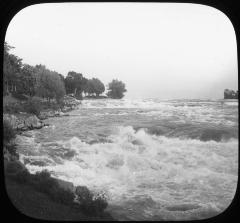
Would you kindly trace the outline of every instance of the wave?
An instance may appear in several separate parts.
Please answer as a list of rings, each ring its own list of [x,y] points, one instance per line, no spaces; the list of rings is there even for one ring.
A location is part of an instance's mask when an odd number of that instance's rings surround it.
[[[183,139],[197,139],[204,142],[209,141],[217,141],[215,142],[227,141],[231,140],[238,139],[238,130],[234,128],[228,128],[218,127],[220,128],[203,126],[197,127],[193,125],[186,125],[184,126],[180,126],[179,128],[175,128],[171,129],[171,126],[153,126],[146,128],[144,128],[147,133],[153,135],[162,136],[160,135],[165,136],[173,138],[179,137]],[[135,129],[139,129],[139,126],[138,128]]]
[[[150,134],[144,129],[135,130],[132,126],[120,126],[114,128],[113,133],[107,137],[105,142],[99,142],[87,143],[75,137],[65,141],[47,142],[37,143],[28,138],[27,144],[32,143],[29,147],[25,147],[24,140],[28,137],[19,136],[18,143],[22,144],[19,151],[21,160],[32,173],[46,169],[50,171],[55,177],[72,182],[75,186],[80,185],[88,186],[92,191],[105,191],[109,198],[110,205],[117,205],[130,208],[137,207],[135,215],[135,220],[139,215],[143,220],[147,215],[147,219],[155,218],[152,216],[162,216],[179,219],[184,219],[193,217],[194,213],[200,216],[206,215],[210,211],[205,209],[213,200],[218,212],[229,205],[236,189],[238,170],[238,141],[234,139],[227,141],[202,141],[198,139],[192,139],[170,138],[162,135]],[[148,206],[138,207],[136,203],[142,202]],[[146,214],[145,209],[148,209],[150,213]],[[147,201],[152,200],[152,205]]]
[[[74,182],[76,186],[84,184],[90,187],[107,185],[111,182],[115,182],[120,186],[128,187],[131,183],[140,185],[145,182],[152,182],[156,176],[161,183],[161,179],[167,179],[171,178],[180,182],[188,180],[191,181],[197,178],[222,172],[229,174],[235,174],[236,170],[233,165],[237,156],[238,140],[231,140],[226,142],[206,141],[201,141],[197,139],[187,139],[171,138],[163,136],[151,135],[142,129],[136,131],[130,126],[127,127],[119,127],[115,129],[115,133],[108,137],[108,142],[96,143],[89,144],[80,140],[79,138],[74,137],[66,141],[58,141],[53,144],[49,143],[41,143],[36,150],[32,148],[31,159],[34,160],[34,151],[36,152],[35,157],[35,162],[42,155],[41,161],[44,162],[44,159],[48,158],[48,162],[44,165],[39,166],[35,165],[31,165],[31,162],[26,164],[30,171],[35,172],[46,168],[53,172],[58,176]],[[29,157],[28,152],[21,156]],[[226,160],[226,156],[231,159]],[[144,181],[142,181],[141,177],[144,177]],[[50,164],[55,161],[54,165]]]
[[[192,100],[171,100],[149,99],[121,99],[117,100],[111,99],[99,99],[97,100],[84,100],[82,101],[82,105],[79,107],[90,108],[153,108],[174,107],[183,107],[187,108],[192,107],[208,107],[212,105],[223,106],[238,106],[238,101],[236,100],[232,101],[214,100],[202,100],[198,99]]]

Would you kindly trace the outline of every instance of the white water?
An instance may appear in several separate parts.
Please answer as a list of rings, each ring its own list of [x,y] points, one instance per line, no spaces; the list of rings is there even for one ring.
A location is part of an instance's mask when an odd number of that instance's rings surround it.
[[[222,212],[228,207],[234,196],[237,184],[238,167],[238,140],[233,133],[238,127],[236,121],[238,119],[235,104],[221,106],[221,102],[204,101],[178,102],[129,101],[107,100],[84,101],[82,108],[71,113],[69,117],[48,119],[52,126],[41,130],[31,131],[33,137],[18,136],[18,141],[22,162],[26,163],[27,168],[32,172],[48,169],[54,176],[72,182],[76,185],[85,185],[94,191],[103,191],[109,196],[109,210],[118,220],[168,220],[201,219],[210,217]],[[156,125],[157,119],[165,125],[158,127],[164,134],[150,134],[149,130]],[[216,129],[220,122],[229,138],[224,138]],[[201,137],[206,131],[210,132],[210,138]],[[196,137],[192,132],[196,129]],[[212,121],[206,121],[207,117]],[[132,126],[136,127],[137,122],[137,131]]]

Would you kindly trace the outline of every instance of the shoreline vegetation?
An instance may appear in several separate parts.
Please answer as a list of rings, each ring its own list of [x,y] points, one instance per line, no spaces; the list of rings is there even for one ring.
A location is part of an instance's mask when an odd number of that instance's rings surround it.
[[[86,186],[79,186],[75,187],[72,183],[51,177],[51,174],[45,170],[31,175],[24,164],[19,161],[19,156],[17,150],[17,146],[15,143],[15,138],[17,134],[27,135],[27,131],[44,127],[46,125],[42,120],[46,119],[49,117],[59,117],[68,115],[68,112],[76,108],[82,102],[72,97],[64,97],[65,104],[64,105],[65,110],[59,109],[54,102],[51,102],[44,110],[40,110],[37,115],[28,112],[24,103],[20,99],[15,100],[13,97],[8,95],[4,98],[5,106],[11,104],[9,101],[13,103],[10,107],[11,109],[9,113],[3,112],[3,119],[4,136],[3,145],[4,163],[5,183],[7,192],[10,199],[13,204],[19,211],[28,216],[46,220],[86,220],[109,221],[116,220],[105,210],[108,206],[107,199],[104,194],[93,194]],[[21,113],[14,110],[20,106],[22,106],[22,111]],[[40,102],[44,104],[44,100]],[[41,108],[43,109],[43,104]]]
[[[34,67],[27,64],[22,64],[22,60],[8,51],[14,47],[4,44],[3,101],[3,148],[4,162],[5,184],[8,195],[13,204],[19,211],[28,216],[46,220],[96,220],[103,221],[116,220],[105,210],[108,205],[106,196],[102,193],[95,194],[85,186],[81,186],[74,187],[73,183],[57,179],[52,177],[50,173],[45,170],[32,174],[27,169],[24,164],[19,161],[19,156],[15,139],[16,135],[28,135],[27,131],[41,128],[48,125],[43,121],[50,117],[54,117],[69,116],[68,112],[77,108],[83,99],[122,98],[123,94],[126,90],[123,82],[114,79],[108,86],[107,96],[101,95],[105,90],[104,84],[98,78],[86,79],[81,73],[77,73],[73,71],[69,72],[65,79],[62,75],[54,71],[51,71],[43,65],[37,65]]]
[[[226,89],[224,91],[224,99],[238,99],[238,89],[237,91]]]

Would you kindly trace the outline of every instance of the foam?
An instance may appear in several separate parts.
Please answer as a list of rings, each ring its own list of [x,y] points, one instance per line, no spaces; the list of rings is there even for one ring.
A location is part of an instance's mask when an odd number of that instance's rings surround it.
[[[220,206],[230,202],[234,195],[237,181],[237,173],[238,141],[233,139],[225,142],[208,141],[204,142],[196,139],[189,139],[169,138],[164,136],[150,135],[143,128],[136,131],[130,126],[121,126],[115,128],[112,135],[107,138],[112,142],[89,144],[76,137],[66,141],[59,141],[54,144],[39,145],[38,149],[31,148],[36,151],[36,156],[33,155],[29,158],[43,161],[49,158],[51,161],[42,166],[27,164],[27,168],[33,173],[44,169],[48,169],[55,176],[61,179],[73,182],[74,186],[81,185],[85,185],[94,190],[104,190],[110,199],[110,204],[115,204],[124,202],[124,197],[127,197],[129,201],[136,199],[136,196],[145,195],[151,198],[158,204],[162,204],[166,212],[178,212],[185,208],[185,212],[190,212],[194,210],[203,210],[204,205],[215,199],[215,205]],[[59,152],[58,148],[62,148],[75,151],[74,156],[69,159],[59,158],[61,162],[54,162],[53,156],[54,152]],[[54,148],[50,153],[46,153],[47,146]],[[180,204],[185,199],[187,208]],[[44,150],[41,158],[41,148]],[[219,198],[224,195],[225,199]],[[201,193],[201,196],[195,196]],[[154,213],[154,209],[150,210]]]

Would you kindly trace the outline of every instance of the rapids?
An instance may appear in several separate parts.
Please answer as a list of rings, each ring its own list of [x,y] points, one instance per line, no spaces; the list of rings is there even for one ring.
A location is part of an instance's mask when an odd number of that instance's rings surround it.
[[[238,100],[158,100],[154,99],[136,100],[120,100],[100,99],[98,100],[84,100],[79,109],[70,112],[70,116],[49,118],[48,121],[51,126],[38,130],[29,131],[31,137],[22,135],[17,136],[17,142],[21,160],[32,173],[47,169],[56,177],[72,182],[76,185],[85,185],[95,192],[102,191],[107,195],[109,204],[108,209],[117,220],[184,220],[205,219],[223,212],[230,204],[234,197],[238,178]]]

